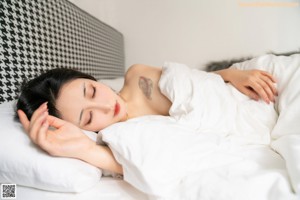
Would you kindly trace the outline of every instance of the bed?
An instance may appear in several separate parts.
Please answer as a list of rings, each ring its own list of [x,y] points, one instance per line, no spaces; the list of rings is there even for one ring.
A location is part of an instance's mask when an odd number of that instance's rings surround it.
[[[62,67],[73,68],[90,74],[94,76],[117,90],[122,83],[122,79],[115,79],[123,76],[125,71],[124,62],[124,43],[122,34],[110,26],[100,21],[66,0],[26,0],[22,1],[12,0],[5,0],[0,2],[0,56],[0,75],[1,79],[0,92],[1,134],[0,154],[1,154],[0,180],[1,184],[16,184],[16,199],[30,200],[35,199],[132,199],[145,199],[145,195],[121,179],[110,176],[104,176],[101,170],[89,168],[85,163],[69,160],[48,160],[48,156],[43,152],[36,149],[24,136],[18,122],[13,119],[14,111],[13,107],[20,85],[24,79],[30,79],[41,73],[50,69]],[[57,170],[53,169],[39,171],[40,166],[45,169],[46,162],[52,168],[56,166]],[[34,156],[38,156],[37,162],[34,162]],[[43,174],[44,178],[40,178],[39,172]],[[59,181],[63,179],[68,179],[68,181]]]
[[[124,171],[124,177],[108,173],[76,159],[52,157],[34,145],[23,131],[20,123],[14,121],[14,102],[20,85],[24,79],[30,79],[39,74],[52,68],[63,67],[75,68],[93,75],[100,81],[111,86],[114,90],[118,91],[123,81],[124,69],[124,45],[122,34],[108,25],[96,19],[66,0],[26,0],[22,1],[12,0],[3,0],[0,5],[1,43],[0,54],[1,77],[0,94],[0,171],[1,195],[10,195],[16,189],[16,199],[127,199],[214,200],[293,200],[300,199],[300,141],[298,120],[300,116],[299,105],[300,93],[298,81],[300,76],[300,55],[280,56],[266,55],[232,65],[237,69],[265,69],[277,75],[286,74],[278,86],[280,93],[276,106],[253,101],[222,80],[218,75],[190,68],[180,63],[167,62],[163,64],[163,74],[159,83],[162,91],[173,103],[169,114],[173,117],[149,116],[129,120],[104,129],[98,133],[84,131],[91,139],[100,144],[106,143],[111,149],[118,162],[122,164]],[[237,118],[240,126],[234,127],[235,133],[228,133]],[[221,102],[208,97],[217,95]],[[201,91],[200,96],[192,95],[195,91]]]
[[[224,82],[222,78],[214,73],[210,73],[189,67],[180,63],[167,62],[163,65],[159,85],[160,91],[172,101],[172,105],[169,111],[170,116],[145,116],[128,120],[108,127],[100,131],[101,139],[108,144],[116,159],[123,166],[124,180],[155,199],[170,199],[175,200],[186,199],[225,200],[229,199],[260,200],[274,199],[278,200],[293,199],[299,199],[300,173],[299,166],[299,125],[298,120],[300,116],[299,100],[300,96],[299,80],[300,72],[300,53],[287,56],[264,55],[242,62],[233,64],[232,68],[243,70],[253,69],[268,71],[277,77],[277,86],[278,94],[275,103],[266,103],[262,100],[256,101],[241,93],[230,84]]]

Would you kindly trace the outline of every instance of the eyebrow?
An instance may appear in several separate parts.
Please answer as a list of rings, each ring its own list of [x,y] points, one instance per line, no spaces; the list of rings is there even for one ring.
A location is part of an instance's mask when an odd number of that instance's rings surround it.
[[[83,86],[83,95],[85,98],[86,94],[86,86],[84,81]],[[83,112],[83,108],[80,113],[78,124],[80,125],[81,120],[82,118]]]

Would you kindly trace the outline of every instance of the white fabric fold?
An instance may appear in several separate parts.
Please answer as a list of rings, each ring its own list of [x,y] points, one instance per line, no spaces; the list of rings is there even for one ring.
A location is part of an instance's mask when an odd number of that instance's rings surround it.
[[[232,66],[244,70],[257,68],[266,70],[277,75],[281,74],[284,80],[278,80],[279,96],[275,105],[253,100],[242,94],[229,84],[225,83],[219,75],[190,68],[182,64],[168,62],[164,64],[159,86],[163,94],[167,96],[172,102],[169,117],[157,116],[146,116],[133,119],[113,125],[101,131],[102,139],[108,144],[117,160],[123,167],[125,180],[154,199],[214,199],[218,200],[227,199],[296,199],[296,195],[291,190],[290,180],[295,191],[299,192],[299,139],[292,140],[291,136],[299,138],[299,124],[296,119],[291,119],[287,116],[288,121],[280,117],[281,113],[286,113],[297,117],[300,111],[293,107],[299,100],[298,95],[300,84],[291,83],[296,88],[291,93],[282,91],[287,89],[288,80],[293,81],[299,70],[299,55],[284,58],[271,55],[267,55]],[[292,63],[296,65],[286,69],[292,69],[294,73],[280,74],[286,72],[278,68]],[[296,114],[288,109],[296,109]],[[283,136],[291,138],[283,140]]]

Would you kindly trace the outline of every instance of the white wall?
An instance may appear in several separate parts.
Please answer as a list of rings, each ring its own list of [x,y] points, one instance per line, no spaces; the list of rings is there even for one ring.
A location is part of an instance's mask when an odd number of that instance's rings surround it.
[[[118,26],[119,21],[117,18],[117,4],[119,0],[68,0],[95,17],[115,28],[119,27]]]
[[[204,64],[210,61],[234,58],[242,56],[256,56],[271,51],[281,52],[299,50],[300,46],[300,5],[292,7],[276,6],[276,5],[264,7],[262,5],[254,7],[247,7],[241,6],[240,2],[255,2],[250,0],[69,0],[98,18],[114,27],[124,34],[125,40],[126,67],[136,63],[141,63],[159,66],[166,60],[185,63],[193,67],[203,68]],[[299,2],[299,0],[274,0],[271,2]],[[266,0],[254,1],[257,2],[266,2]]]

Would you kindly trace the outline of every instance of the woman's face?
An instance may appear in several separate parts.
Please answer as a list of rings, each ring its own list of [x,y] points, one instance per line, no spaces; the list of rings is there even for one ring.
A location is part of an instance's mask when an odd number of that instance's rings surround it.
[[[63,85],[59,93],[56,103],[56,107],[59,111],[61,115],[62,119],[70,122],[74,124],[83,129],[91,131],[99,131],[112,124],[125,120],[127,116],[127,110],[126,105],[123,99],[115,93],[112,89],[105,85],[101,83],[92,80],[86,79],[75,79]]]

